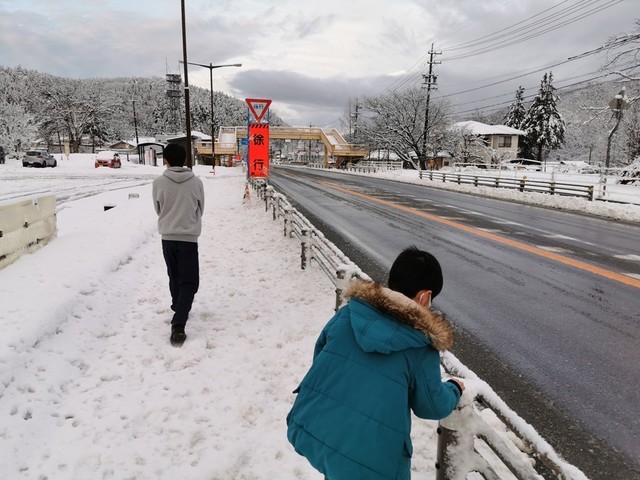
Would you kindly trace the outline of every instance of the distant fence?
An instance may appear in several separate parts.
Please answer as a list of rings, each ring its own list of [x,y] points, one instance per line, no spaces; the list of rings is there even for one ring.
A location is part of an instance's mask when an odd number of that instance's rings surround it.
[[[394,171],[400,171],[403,167],[403,161],[375,160],[362,160],[355,164],[349,164],[347,168],[348,171],[371,173]]]
[[[550,445],[543,440],[532,427],[519,417],[495,394],[489,386],[461,364],[453,354],[446,352],[443,357],[443,365],[447,373],[474,381],[477,388],[468,386],[457,410],[448,417],[440,421],[438,428],[438,449],[436,465],[436,480],[464,480],[469,473],[477,473],[487,480],[500,480],[498,470],[510,473],[518,480],[562,479],[567,480],[587,480],[586,476],[578,469],[559,458]],[[271,210],[274,221],[283,219],[283,235],[289,238],[296,236],[301,242],[301,268],[305,269],[312,262],[317,263],[336,287],[335,311],[342,305],[342,295],[349,281],[355,278],[370,280],[368,276],[318,230],[278,192],[262,180],[253,180],[251,184],[265,204],[265,212]],[[501,434],[483,420],[480,412],[485,409],[490,409],[506,428]],[[519,441],[514,442],[505,437],[505,432]]]
[[[56,198],[54,194],[22,201],[16,203],[0,205],[0,270],[17,259],[25,252],[31,252],[45,245],[57,233],[56,208]]]
[[[513,189],[523,192],[528,191],[533,192],[546,193],[553,195],[578,196],[586,198],[590,201],[594,201],[594,193],[595,189],[593,185],[576,184],[532,179],[524,178],[515,178],[495,176],[486,176],[448,172],[426,171],[421,170],[419,173],[419,179],[427,179],[433,181],[451,182],[461,185],[465,184],[469,185]]]

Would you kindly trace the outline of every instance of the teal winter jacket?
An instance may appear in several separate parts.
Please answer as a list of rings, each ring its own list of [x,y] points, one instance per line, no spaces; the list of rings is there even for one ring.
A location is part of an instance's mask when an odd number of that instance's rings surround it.
[[[326,325],[317,340],[312,366],[296,391],[297,397],[287,419],[289,440],[295,449],[330,480],[357,480],[410,479],[411,438],[411,409],[419,418],[438,419],[448,416],[456,406],[460,397],[460,387],[450,382],[442,382],[439,352],[453,345],[452,328],[441,313],[426,309],[407,297],[375,283],[357,280],[350,284],[346,296],[349,300]]]

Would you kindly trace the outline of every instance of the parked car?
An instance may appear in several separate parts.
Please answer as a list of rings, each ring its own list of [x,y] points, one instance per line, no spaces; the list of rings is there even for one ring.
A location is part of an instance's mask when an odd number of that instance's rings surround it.
[[[4,164],[5,162],[5,154],[4,150],[2,146],[0,146],[0,164]]]
[[[542,162],[536,160],[523,158],[517,158],[515,159],[507,160],[502,162],[502,167],[506,169],[513,170],[522,170],[541,171]]]
[[[113,168],[121,168],[121,161],[118,153],[111,151],[106,151],[102,151],[97,154],[95,162],[95,168],[102,166]]]
[[[57,167],[57,160],[50,153],[45,150],[27,150],[22,160],[23,167]]]

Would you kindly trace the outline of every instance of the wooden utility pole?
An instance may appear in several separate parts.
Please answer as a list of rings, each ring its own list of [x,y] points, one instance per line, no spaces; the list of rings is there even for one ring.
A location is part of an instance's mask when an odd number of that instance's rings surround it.
[[[423,76],[427,91],[423,138],[422,153],[420,161],[420,169],[423,170],[426,168],[427,151],[427,142],[429,123],[429,116],[430,96],[431,90],[437,90],[437,77],[433,73],[433,65],[442,63],[434,61],[434,56],[442,54],[439,52],[435,52],[432,44],[429,52],[429,67],[428,74]]]

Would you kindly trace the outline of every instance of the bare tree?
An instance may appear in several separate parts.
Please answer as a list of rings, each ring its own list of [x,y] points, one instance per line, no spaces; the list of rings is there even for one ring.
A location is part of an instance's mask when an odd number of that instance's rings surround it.
[[[610,38],[603,47],[607,52],[607,59],[602,69],[606,71],[610,71],[628,80],[636,81],[640,81],[640,20],[635,20],[636,30],[634,33],[623,33]]]
[[[372,149],[379,148],[387,148],[393,151],[403,160],[413,162],[414,157],[420,158],[421,163],[420,168],[425,169],[424,159],[433,157],[437,150],[437,144],[442,142],[442,134],[448,125],[447,114],[448,104],[431,102],[429,110],[429,133],[424,131],[424,120],[426,99],[423,91],[419,88],[410,88],[402,91],[395,91],[376,97],[368,97],[363,99],[363,110],[365,114],[359,132]],[[428,135],[427,152],[423,151],[423,141],[426,132]]]

